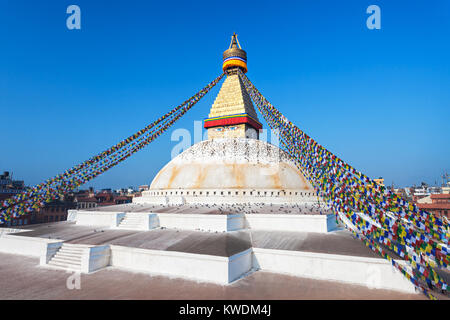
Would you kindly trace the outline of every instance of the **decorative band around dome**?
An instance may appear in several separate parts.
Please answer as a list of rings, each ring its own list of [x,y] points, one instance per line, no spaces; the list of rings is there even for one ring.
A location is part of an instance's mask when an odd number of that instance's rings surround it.
[[[244,59],[246,62],[247,58],[247,55],[245,51],[241,49],[237,48],[230,48],[232,49],[227,49],[223,54],[223,60],[225,60],[232,57],[238,57]]]
[[[223,60],[224,63],[231,60],[239,60],[245,63],[247,63],[247,60],[241,57],[237,56],[231,56]]]
[[[234,58],[230,58],[232,59],[227,59],[227,60],[223,62],[223,71],[225,71],[228,69],[236,67],[242,68],[244,73],[246,73],[248,71],[246,62],[240,59]]]
[[[236,34],[234,33],[231,41],[230,46],[223,54],[223,68],[224,73],[228,69],[235,68],[237,67],[242,69],[245,74],[247,71],[247,55],[245,51],[241,48]]]

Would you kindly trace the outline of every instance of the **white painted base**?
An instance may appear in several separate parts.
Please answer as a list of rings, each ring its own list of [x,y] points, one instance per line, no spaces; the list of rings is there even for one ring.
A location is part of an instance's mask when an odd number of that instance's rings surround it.
[[[18,233],[28,231],[30,230],[25,229],[21,229],[5,228],[0,228],[0,237],[4,235]]]
[[[368,286],[373,289],[385,289],[411,293],[416,293],[414,285],[409,281],[387,261],[383,259],[317,253],[293,251],[268,249],[253,248],[254,255],[254,259],[253,263],[255,267],[265,271],[290,274],[291,275],[316,279],[338,281],[352,284]]]
[[[143,192],[142,197],[133,197],[133,203],[140,204],[174,205],[191,204],[235,204],[239,203],[252,204],[264,203],[281,204],[317,203],[317,197],[312,190],[306,189],[278,190],[280,189],[262,189],[258,190],[252,189],[165,189],[158,190],[152,189]]]
[[[102,246],[74,245],[83,248],[81,263],[81,272],[88,273],[105,267],[109,265],[127,269],[159,274],[163,274],[223,284],[232,282],[255,269],[309,278],[344,282],[349,284],[364,285],[374,289],[385,289],[411,293],[415,293],[415,287],[408,280],[387,261],[383,259],[296,251],[255,248],[251,248],[245,251],[229,257],[225,257],[169,251],[153,250],[107,245]],[[0,252],[40,257],[40,265],[46,265],[64,243],[59,240],[45,239],[6,234],[0,237]]]
[[[223,232],[239,230],[244,228],[244,215],[240,214],[232,215],[223,215],[201,214],[175,214],[157,213],[157,217],[160,227],[171,228],[186,230],[201,230],[215,232],[213,231]]]
[[[52,247],[52,244],[59,243],[62,241],[60,240],[48,239],[29,237],[21,236],[17,235],[7,234],[0,237],[0,252],[14,254],[31,256],[40,257],[47,254],[48,247]]]
[[[167,251],[152,250],[119,246],[111,246],[111,266],[144,272],[168,275],[222,284],[227,284],[235,280],[244,274],[250,271],[252,264],[252,250],[250,249],[230,257],[225,257],[197,254]]]
[[[336,224],[334,216],[333,214],[326,215],[306,215],[284,214],[245,214],[246,223],[246,227],[253,230],[267,230],[286,231],[309,232],[326,233],[336,229]]]
[[[102,227],[113,228],[118,226],[125,213],[121,212],[92,211],[74,210],[70,210],[70,213],[72,221],[76,221],[76,225],[93,226],[97,226]]]
[[[82,272],[89,273],[106,267],[110,265],[110,261],[111,255],[110,245],[104,245],[102,246],[94,246],[89,248],[87,254],[83,257],[82,268]]]
[[[215,232],[224,232],[240,230],[246,228],[254,230],[265,230],[288,231],[309,232],[326,233],[336,229],[336,224],[334,215],[309,215],[287,214],[242,214],[226,215],[204,214],[184,214],[140,212],[141,213],[128,213],[89,211],[77,211],[75,220],[77,225],[95,226],[111,228],[127,228],[121,222],[124,217],[142,217],[139,221],[139,225],[132,225],[134,230],[149,230],[160,227],[187,230],[199,230]]]

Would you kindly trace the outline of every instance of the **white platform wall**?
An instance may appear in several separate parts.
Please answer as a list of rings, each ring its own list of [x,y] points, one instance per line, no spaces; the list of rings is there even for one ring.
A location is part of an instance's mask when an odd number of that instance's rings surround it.
[[[326,233],[336,228],[336,224],[333,215],[306,215],[284,214],[245,214],[246,223],[246,227],[253,230],[268,230],[287,231],[310,232]]]
[[[375,289],[385,289],[405,292],[410,293],[415,293],[414,285],[409,281],[385,259],[371,258],[341,255],[281,250],[253,248],[254,258],[254,266],[262,270],[280,273],[284,273],[297,276],[316,279],[337,281],[366,286]]]
[[[142,216],[147,219],[142,219],[142,226],[141,230],[149,230],[160,227],[187,230],[198,230],[216,232],[214,231],[223,232],[240,230],[246,228],[254,230],[268,230],[287,231],[310,232],[326,233],[336,229],[336,224],[334,215],[314,215],[292,214],[238,214],[228,215],[206,214],[184,214],[144,212],[136,213],[109,212],[89,211],[77,211],[73,215],[77,225],[94,226],[115,228],[119,225],[121,220],[125,215]]]
[[[133,203],[170,205],[191,204],[223,204],[248,203],[252,204],[261,203],[286,204],[296,204],[300,202],[305,203],[317,203],[317,197],[312,190],[294,189],[293,190],[265,189],[258,190],[252,189],[164,189],[160,190],[154,189],[143,192],[141,197],[133,197]]]
[[[413,284],[409,281],[385,259],[318,253],[256,248],[251,248],[230,257],[224,257],[171,251],[155,250],[108,245],[99,246],[75,245],[79,247],[84,247],[82,258],[82,272],[88,273],[105,267],[109,265],[126,269],[157,274],[161,274],[193,279],[222,284],[233,282],[252,270],[261,270],[323,280],[337,281],[359,285],[364,285],[374,289],[385,289],[411,293],[416,292]],[[21,236],[17,234],[3,234],[0,238],[0,252],[40,257],[40,265],[46,265],[64,243],[60,240],[55,240]]]
[[[231,257],[223,257],[217,256],[168,251],[152,250],[119,246],[111,246],[111,266],[144,272],[167,275],[210,282],[221,284],[226,284],[238,278],[249,271],[252,265],[252,254],[251,249]]]
[[[224,215],[202,214],[170,214],[158,213],[157,215],[160,227],[188,230],[220,231],[218,232],[239,230],[244,227],[244,215],[240,214],[234,215]]]
[[[72,210],[70,211],[72,221],[76,221],[77,226],[78,225],[92,226],[107,227],[112,228],[117,227],[121,220],[125,214],[124,212],[117,212],[95,211]]]
[[[47,254],[48,247],[55,243],[60,243],[61,240],[46,239],[40,238],[28,237],[10,234],[0,236],[0,252],[13,254],[26,255],[31,256],[40,257]]]

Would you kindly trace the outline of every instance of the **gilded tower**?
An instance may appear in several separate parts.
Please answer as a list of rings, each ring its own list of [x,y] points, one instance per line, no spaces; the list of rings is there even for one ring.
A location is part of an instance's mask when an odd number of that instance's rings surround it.
[[[247,138],[258,139],[258,133],[262,126],[259,121],[250,97],[247,92],[237,72],[239,68],[244,74],[247,70],[247,55],[240,45],[236,34],[233,34],[229,48],[223,54],[223,69],[227,76],[212,106],[207,119],[205,118],[204,127],[208,129],[208,139],[223,138]]]

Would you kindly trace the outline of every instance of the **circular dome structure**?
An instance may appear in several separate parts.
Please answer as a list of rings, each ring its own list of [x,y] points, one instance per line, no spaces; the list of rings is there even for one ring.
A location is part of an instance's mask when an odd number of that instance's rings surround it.
[[[237,35],[234,33],[232,37],[231,43],[229,48],[223,54],[223,70],[224,72],[229,69],[235,68],[237,67],[242,69],[245,74],[247,71],[247,55],[245,51],[241,49],[240,45],[237,39]]]
[[[246,52],[241,49],[236,34],[233,34],[229,49],[224,52],[223,70],[228,74],[215,100],[204,126],[208,129],[208,139],[192,146],[174,158],[160,170],[151,183],[149,190],[142,192],[142,196],[133,198],[133,203],[163,204],[167,205],[188,204],[209,204],[213,206],[223,204],[295,204],[307,202],[316,202],[318,199],[313,188],[288,154],[276,146],[258,139],[261,125],[257,120],[257,115],[249,95],[237,72],[238,70],[247,71]]]
[[[206,140],[196,144],[180,154],[163,167],[153,180],[149,190],[143,193],[142,202],[191,203],[237,203],[241,202],[294,203],[314,200],[314,190],[286,153],[277,147],[260,140],[240,138],[226,138],[221,139]]]

